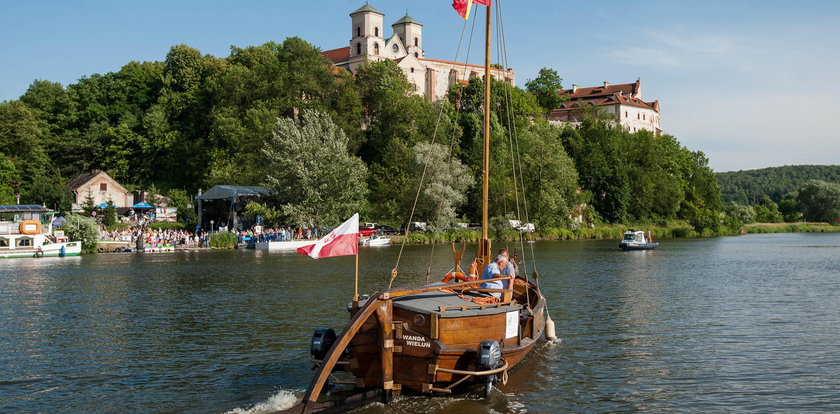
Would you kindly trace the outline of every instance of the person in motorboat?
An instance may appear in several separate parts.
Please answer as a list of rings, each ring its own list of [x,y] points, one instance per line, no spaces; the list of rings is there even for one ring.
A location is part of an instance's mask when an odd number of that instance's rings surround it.
[[[513,269],[507,257],[501,254],[494,259],[496,260],[486,266],[482,274],[482,280],[497,278],[503,276],[510,276]],[[497,281],[483,282],[480,287],[486,289],[507,289],[508,281],[496,280]],[[490,292],[490,295],[501,298],[501,292]]]

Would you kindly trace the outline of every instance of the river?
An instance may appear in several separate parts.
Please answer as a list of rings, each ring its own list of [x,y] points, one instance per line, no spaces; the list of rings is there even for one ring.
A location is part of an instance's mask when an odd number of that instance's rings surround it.
[[[659,251],[621,252],[616,241],[541,242],[534,244],[542,285],[560,341],[541,344],[488,400],[475,393],[443,398],[401,397],[392,405],[370,404],[358,413],[629,412],[840,412],[840,233],[821,234],[770,234],[704,239],[662,239]],[[312,375],[308,358],[309,337],[315,327],[343,327],[347,317],[345,306],[353,292],[353,257],[314,260],[294,253],[271,254],[244,250],[135,254],[102,254],[71,258],[16,259],[0,261],[0,412],[41,412],[258,413],[285,407],[301,396]],[[366,293],[385,286],[400,248],[361,248],[361,290]],[[396,285],[424,282],[431,251],[429,246],[407,246],[404,252]],[[448,246],[436,246],[432,268],[436,279],[452,266]]]

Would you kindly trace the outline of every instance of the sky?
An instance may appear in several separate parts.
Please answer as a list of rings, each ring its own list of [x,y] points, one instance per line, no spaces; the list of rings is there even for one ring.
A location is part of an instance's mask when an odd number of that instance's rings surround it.
[[[633,1],[597,0],[496,0],[502,5],[508,65],[514,68],[520,88],[544,67],[555,69],[563,79],[563,87],[629,83],[641,78],[643,100],[661,102],[662,128],[691,150],[705,152],[714,171],[732,171],[801,164],[840,164],[840,2],[833,0],[778,1],[774,0]],[[364,4],[362,0],[274,1],[154,0],[131,2],[106,0],[51,1],[43,0],[0,0],[0,101],[17,99],[36,78],[68,85],[87,75],[117,71],[129,61],[162,61],[172,45],[185,44],[216,57],[228,56],[231,46],[245,47],[297,36],[324,50],[347,46],[351,35],[349,13]],[[451,0],[371,0],[371,4],[385,15],[386,36],[390,36],[390,25],[407,13],[422,23],[426,58],[454,60],[463,23],[451,8]],[[480,64],[480,42],[477,28],[469,60]],[[465,45],[457,56],[463,61]]]

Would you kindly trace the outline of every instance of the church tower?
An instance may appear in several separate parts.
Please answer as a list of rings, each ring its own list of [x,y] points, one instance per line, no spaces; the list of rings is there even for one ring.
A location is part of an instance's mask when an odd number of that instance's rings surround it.
[[[374,8],[367,3],[350,14],[352,25],[352,33],[350,43],[350,56],[349,61],[350,71],[355,73],[356,68],[367,60],[381,60],[381,55],[384,50],[385,43],[383,29],[383,22],[384,14]]]
[[[411,17],[406,12],[406,15],[392,25],[394,33],[400,37],[409,54],[414,56],[417,58],[424,58],[424,52],[422,48],[422,24]]]

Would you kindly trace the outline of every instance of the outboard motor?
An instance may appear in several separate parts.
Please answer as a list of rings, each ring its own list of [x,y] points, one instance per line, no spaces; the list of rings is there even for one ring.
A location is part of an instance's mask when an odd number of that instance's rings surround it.
[[[497,368],[501,363],[502,356],[500,347],[498,341],[486,340],[479,344],[478,352],[479,360],[478,369],[481,371],[491,370]],[[485,383],[484,398],[489,397],[496,379],[496,375],[485,375]]]
[[[332,347],[336,339],[336,335],[334,330],[329,328],[321,328],[314,331],[311,341],[310,351],[313,358],[317,360],[322,360]]]

